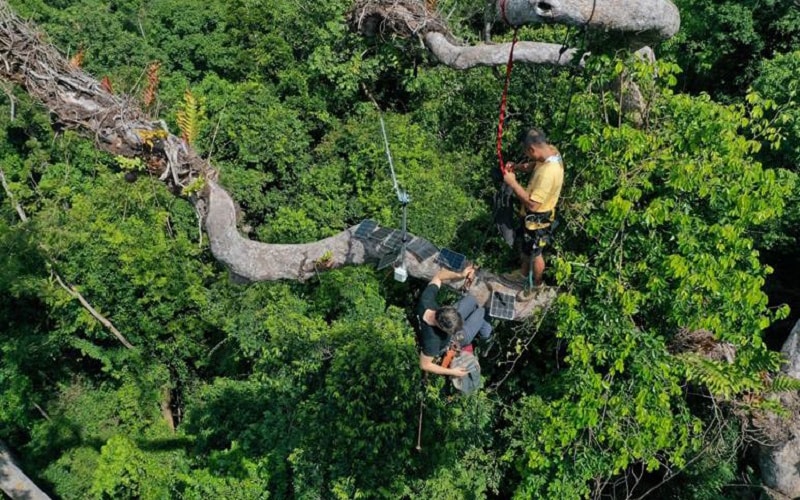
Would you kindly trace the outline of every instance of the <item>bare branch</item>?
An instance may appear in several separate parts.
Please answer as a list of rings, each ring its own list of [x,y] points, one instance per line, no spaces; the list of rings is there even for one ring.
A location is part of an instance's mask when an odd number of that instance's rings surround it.
[[[632,47],[637,48],[674,36],[680,25],[679,11],[670,0],[494,0],[498,18],[515,27],[526,24],[557,23],[605,31],[617,31],[625,34]],[[496,66],[507,64],[508,44],[482,44],[474,46],[464,46],[455,39],[444,20],[435,12],[428,10],[426,3],[418,0],[358,0],[350,13],[350,25],[366,36],[394,36],[409,37],[421,36],[432,53],[444,64],[455,69],[463,70],[479,66]],[[577,49],[560,46],[556,44],[533,42],[520,42],[515,50],[515,60],[523,63],[565,65],[574,64]]]
[[[119,341],[128,349],[134,349],[133,345],[120,333],[108,319],[94,309],[78,291],[71,285],[66,284],[62,279],[58,273],[54,272],[55,277],[60,286],[72,296],[78,299],[81,304],[91,315],[116,336]]]
[[[127,348],[132,349],[133,347],[125,338],[114,326],[110,321],[96,311],[74,287],[66,285],[58,273],[53,271],[57,281],[68,293],[79,300],[83,307],[116,336]],[[19,203],[14,201],[14,197],[7,184],[3,170],[0,168],[0,180],[7,195],[14,204],[20,218],[25,223],[28,219],[26,213]],[[50,263],[51,267],[54,264]]]
[[[16,200],[7,183],[4,173],[2,169],[0,169],[0,182],[2,185],[7,196],[14,206],[20,218],[23,222],[27,222],[27,216],[23,208]]]
[[[501,19],[512,25],[555,23],[576,26],[585,26],[593,29],[617,31],[635,34],[636,38],[650,40],[657,39],[668,39],[676,34],[680,26],[680,16],[677,7],[668,0],[497,0],[497,11]]]
[[[306,244],[268,244],[250,240],[241,236],[235,225],[236,213],[234,204],[228,193],[214,182],[209,180],[208,208],[205,224],[211,250],[217,259],[228,266],[237,277],[252,281],[268,281],[285,279],[304,281],[316,276],[315,262],[326,259],[326,269],[377,262],[386,252],[380,241],[354,238],[355,226],[326,239]],[[482,305],[490,299],[491,290],[515,294],[522,289],[521,285],[507,282],[491,272],[479,270],[469,293]],[[426,280],[431,279],[441,267],[431,258],[421,261],[411,253],[406,253],[403,258],[409,275]],[[550,304],[555,297],[555,290],[546,290],[529,301],[516,303],[515,319],[522,319],[530,315],[533,311]],[[447,283],[458,290],[464,283],[460,281]]]
[[[511,43],[495,44],[482,44],[471,46],[455,45],[443,34],[436,32],[429,32],[424,37],[427,46],[440,62],[454,69],[463,70],[479,66],[497,66],[507,64]],[[529,42],[522,42],[516,44],[514,51],[514,61],[523,63],[536,64],[547,64],[563,66],[575,64],[574,60],[579,50],[551,43]]]

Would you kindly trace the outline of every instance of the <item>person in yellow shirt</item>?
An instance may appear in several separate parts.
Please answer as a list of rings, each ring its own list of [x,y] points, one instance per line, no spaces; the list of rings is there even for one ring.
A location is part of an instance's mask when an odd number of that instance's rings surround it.
[[[520,215],[523,219],[522,229],[521,264],[519,274],[513,273],[508,277],[515,280],[526,279],[538,290],[544,286],[543,277],[545,262],[541,250],[551,241],[556,212],[556,206],[562,189],[564,173],[563,161],[559,152],[548,140],[544,132],[533,127],[524,135],[522,143],[524,153],[530,161],[518,164],[509,161],[505,166],[503,180],[509,186],[521,203]],[[527,187],[523,187],[517,180],[515,171],[532,172]]]

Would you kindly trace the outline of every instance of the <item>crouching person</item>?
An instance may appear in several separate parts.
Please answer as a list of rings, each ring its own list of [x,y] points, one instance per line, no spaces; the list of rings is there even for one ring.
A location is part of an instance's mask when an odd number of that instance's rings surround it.
[[[416,310],[418,322],[421,348],[419,365],[422,370],[430,373],[461,378],[470,374],[470,370],[465,367],[450,367],[451,356],[459,351],[472,352],[472,341],[478,336],[488,340],[493,328],[485,320],[483,307],[479,307],[474,297],[467,295],[453,306],[440,306],[437,301],[437,296],[443,282],[461,279],[472,280],[476,269],[471,264],[459,273],[443,269],[439,271],[429,283],[423,292]],[[436,361],[440,359],[444,360],[440,364]]]

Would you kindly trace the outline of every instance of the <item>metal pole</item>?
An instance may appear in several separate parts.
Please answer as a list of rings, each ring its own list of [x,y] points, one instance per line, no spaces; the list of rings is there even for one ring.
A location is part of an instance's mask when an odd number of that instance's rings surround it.
[[[534,264],[534,260],[533,251],[531,251],[531,255],[529,259],[528,285],[529,289],[533,290],[534,286],[533,280]]]
[[[418,426],[418,434],[417,438],[416,451],[421,452],[422,449],[421,444],[421,438],[423,417],[423,413],[425,393],[426,386],[427,384],[428,374],[426,371],[422,381],[422,392],[420,398],[420,404]]]

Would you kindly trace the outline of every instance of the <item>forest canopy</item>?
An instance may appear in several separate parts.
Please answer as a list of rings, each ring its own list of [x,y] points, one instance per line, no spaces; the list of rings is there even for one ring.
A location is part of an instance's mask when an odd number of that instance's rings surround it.
[[[518,136],[533,125],[545,129],[566,160],[565,183],[545,280],[555,291],[553,302],[520,322],[493,320],[492,343],[477,346],[485,387],[470,397],[457,397],[445,377],[425,377],[419,368],[413,312],[426,281],[395,282],[390,271],[365,265],[315,271],[310,279],[243,283],[212,255],[199,208],[191,202],[200,183],[177,194],[162,182],[152,163],[99,150],[94,138],[67,127],[20,87],[4,81],[0,102],[0,321],[0,439],[14,452],[22,469],[47,493],[58,498],[637,498],[752,498],[764,487],[752,451],[763,414],[787,414],[776,394],[799,387],[781,373],[781,348],[798,296],[790,265],[796,255],[800,131],[796,71],[800,63],[800,10],[790,2],[678,1],[682,27],[674,37],[652,45],[656,59],[639,58],[628,36],[579,26],[524,25],[516,32],[520,40],[555,44],[585,53],[580,64],[515,64],[508,86],[503,154],[514,161],[522,157]],[[386,31],[369,36],[351,23],[354,3],[271,0],[9,0],[12,10],[41,30],[42,40],[181,138],[217,171],[218,181],[237,203],[239,231],[254,241],[281,244],[305,243],[333,236],[367,218],[395,229],[403,224],[380,132],[384,118],[398,181],[410,196],[407,225],[412,233],[469,256],[484,269],[511,271],[519,261],[494,228],[492,199],[498,188],[496,136],[505,65],[457,70],[442,63],[419,38]],[[510,43],[515,31],[499,19],[492,2],[425,1],[464,45]],[[635,117],[628,111],[618,89],[634,83],[643,99]]]

